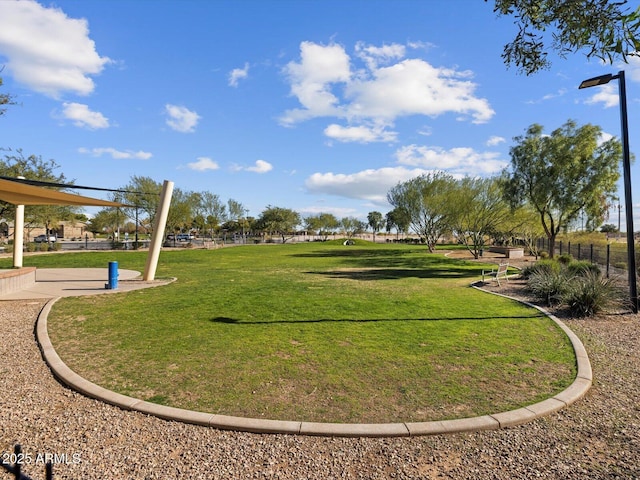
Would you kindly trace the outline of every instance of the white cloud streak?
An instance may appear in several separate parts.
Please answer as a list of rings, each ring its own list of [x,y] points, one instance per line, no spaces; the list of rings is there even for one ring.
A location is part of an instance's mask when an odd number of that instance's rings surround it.
[[[604,108],[616,107],[619,103],[619,94],[617,85],[609,83],[604,85],[592,88],[597,91],[590,97],[583,102],[586,104],[603,104]]]
[[[117,160],[129,159],[146,160],[151,158],[152,154],[148,152],[127,150],[118,150],[112,147],[96,148],[89,149],[81,147],[77,152],[84,154],[88,154],[95,157],[100,157],[104,155],[108,155]]]
[[[486,145],[489,146],[495,146],[506,142],[506,138],[499,136],[492,136],[487,140]]]
[[[267,173],[273,169],[273,166],[269,162],[262,160],[257,160],[253,166],[247,167],[241,166],[236,164],[231,167],[231,170],[235,172],[241,171],[245,171],[250,172],[261,174]]]
[[[89,36],[88,22],[84,19],[71,19],[59,8],[47,8],[34,1],[24,0],[20,1],[0,1],[0,50],[6,58],[7,71],[20,83],[35,91],[57,99],[64,92],[71,92],[81,95],[87,95],[93,92],[95,85],[91,77],[100,73],[111,60],[98,54],[94,42]]]
[[[333,140],[341,142],[356,142],[361,143],[384,142],[393,142],[397,141],[397,132],[389,131],[381,127],[370,127],[363,125],[358,126],[344,127],[337,124],[330,124],[324,131],[325,136]]]
[[[63,117],[73,121],[74,125],[93,130],[107,128],[110,126],[108,118],[107,118],[99,112],[92,112],[87,105],[78,103],[70,103],[63,103]]]
[[[196,171],[200,171],[217,170],[220,168],[217,162],[210,158],[206,157],[198,157],[196,162],[189,163],[187,164],[188,168]]]
[[[418,168],[412,169],[400,166],[375,169],[369,169],[350,174],[320,173],[315,173],[306,179],[305,186],[309,193],[334,195],[340,197],[370,201],[382,205],[387,205],[386,196],[388,191],[398,183],[432,171]]]
[[[234,69],[230,72],[229,77],[228,84],[233,87],[237,87],[240,80],[248,77],[249,68],[249,64],[245,62],[244,68],[240,69],[238,68]]]
[[[193,133],[201,117],[194,111],[189,110],[185,107],[171,104],[165,104],[165,112],[168,116],[166,123],[169,127],[176,131],[183,133]]]
[[[412,145],[401,147],[396,153],[398,164],[425,168],[443,170],[455,175],[484,176],[497,173],[507,166],[508,162],[501,159],[499,153],[493,152],[478,152],[471,148],[465,147],[458,147],[447,150],[437,147]]]

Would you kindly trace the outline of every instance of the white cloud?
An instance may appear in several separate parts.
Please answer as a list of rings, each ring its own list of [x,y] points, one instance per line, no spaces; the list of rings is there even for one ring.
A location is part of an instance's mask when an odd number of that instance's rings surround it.
[[[542,99],[546,101],[546,100],[550,100],[563,96],[567,93],[567,89],[563,88],[557,91],[557,92],[544,95]]]
[[[476,123],[486,123],[495,113],[487,100],[475,96],[476,84],[471,81],[472,72],[445,68],[438,68],[421,59],[402,59],[407,50],[401,45],[368,46],[361,43],[356,45],[356,59],[364,60],[364,67],[358,68],[342,46],[334,44],[326,46],[308,42],[302,42],[300,62],[290,62],[283,71],[291,84],[291,94],[299,101],[301,108],[287,110],[280,119],[281,123],[287,126],[313,118],[324,117],[342,118],[348,120],[352,129],[360,124],[392,126],[398,117],[421,115],[433,117],[448,113],[456,113],[459,118]],[[355,135],[353,141],[361,141],[361,136]],[[343,142],[350,137],[345,135]]]
[[[487,140],[486,145],[489,146],[495,146],[500,144],[506,142],[506,138],[499,136],[492,136]]]
[[[397,132],[387,131],[380,127],[370,127],[362,125],[358,126],[344,127],[336,124],[332,124],[325,128],[324,133],[329,138],[342,142],[357,142],[361,143],[382,142],[395,142],[397,139]]]
[[[318,116],[340,115],[338,107],[339,99],[331,91],[331,84],[347,82],[351,76],[349,57],[341,46],[333,44],[328,46],[324,46],[309,42],[302,42],[300,47],[301,53],[301,63],[291,62],[285,67],[284,71],[291,84],[291,94],[297,98],[304,108],[291,110],[285,113],[281,120],[284,125],[291,124]]]
[[[627,79],[636,82],[640,82],[640,56],[636,55],[628,55],[626,59],[626,63],[619,62],[618,69],[623,69],[627,72],[625,74]]]
[[[244,68],[240,69],[237,68],[232,70],[229,75],[228,85],[236,88],[240,79],[246,79],[248,76],[249,68],[249,64],[245,62]]]
[[[489,175],[499,172],[509,164],[505,161],[500,159],[500,155],[495,152],[477,152],[471,148],[465,147],[458,147],[447,150],[437,147],[432,147],[412,145],[400,148],[396,153],[398,164],[425,168],[443,170],[453,174],[474,176],[478,175],[482,176]]]
[[[169,117],[166,122],[173,130],[184,133],[193,133],[201,117],[194,111],[189,110],[186,107],[169,104],[165,104],[165,112]]]
[[[98,129],[107,128],[110,126],[108,118],[107,118],[99,112],[92,112],[86,104],[75,103],[71,103],[63,103],[63,117],[73,121],[74,125],[91,129]]]
[[[246,170],[252,172],[262,174],[262,173],[266,173],[272,170],[274,168],[273,167],[270,163],[263,160],[256,160],[255,165],[251,167],[247,167]]]
[[[351,174],[315,173],[306,179],[305,186],[310,193],[319,194],[328,194],[347,198],[365,200],[380,204],[385,205],[387,192],[398,183],[432,171],[418,168],[410,169],[400,166],[398,167],[388,167],[377,169],[369,169]]]
[[[354,216],[358,211],[354,208],[345,207],[325,206],[311,206],[301,208],[297,210],[305,216],[314,216],[322,213],[335,215],[338,219],[349,216]]]
[[[126,150],[124,151],[109,147],[103,148],[97,148],[89,149],[80,147],[78,150],[79,153],[85,154],[89,154],[95,157],[99,157],[103,155],[110,155],[114,159],[133,159],[146,160],[152,157],[152,153],[141,151],[137,151]]]
[[[384,45],[382,47],[378,47],[370,45],[365,45],[364,42],[358,42],[355,47],[356,55],[364,60],[370,70],[374,70],[380,64],[388,64],[394,60],[399,59],[404,57],[406,52],[406,46],[398,44]]]
[[[596,90],[596,92],[590,97],[583,102],[586,104],[595,104],[602,103],[605,108],[616,107],[619,103],[619,95],[618,88],[616,84],[609,83],[601,86],[595,87],[591,90]]]
[[[246,167],[235,164],[231,166],[231,170],[235,172],[242,171],[246,171],[261,174],[271,171],[273,167],[270,163],[263,160],[257,160],[254,165],[250,167]]]
[[[193,170],[199,171],[216,170],[220,168],[217,162],[210,158],[206,157],[198,157],[196,162],[188,163],[188,167]]]
[[[0,1],[0,50],[6,58],[6,67],[16,80],[34,90],[57,99],[62,92],[68,91],[82,95],[90,94],[96,88],[90,76],[99,74],[110,59],[99,55],[96,50],[94,41],[90,39],[87,20],[69,18],[60,8],[47,8],[31,0],[22,1]]]
[[[601,132],[600,136],[598,137],[597,142],[598,146],[600,146],[610,140],[614,138],[614,135],[611,134],[607,132]]]

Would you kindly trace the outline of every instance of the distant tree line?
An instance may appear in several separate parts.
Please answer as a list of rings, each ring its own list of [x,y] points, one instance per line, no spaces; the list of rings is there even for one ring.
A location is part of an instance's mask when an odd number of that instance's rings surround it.
[[[615,196],[622,148],[617,138],[602,142],[601,128],[589,124],[581,126],[570,120],[547,135],[540,124],[531,125],[524,135],[516,137],[510,151],[511,167],[491,178],[467,177],[459,178],[444,172],[428,173],[397,184],[387,194],[387,201],[394,208],[384,215],[377,211],[368,212],[366,222],[355,217],[338,218],[330,213],[320,213],[304,217],[292,209],[269,205],[256,218],[250,217],[244,205],[235,199],[222,200],[220,196],[209,191],[197,192],[174,189],[167,221],[167,233],[190,233],[203,237],[238,234],[264,238],[278,237],[283,244],[302,230],[325,240],[336,233],[351,238],[368,230],[375,235],[382,231],[414,234],[432,251],[444,236],[452,236],[477,258],[487,243],[505,244],[516,238],[533,248],[535,239],[546,235],[552,256],[557,235],[582,218],[585,229],[593,231],[603,224]],[[134,176],[129,183],[112,192],[111,199],[128,206],[102,209],[88,221],[88,230],[94,233],[139,232],[152,233],[162,185],[149,177]],[[72,185],[53,160],[45,161],[34,155],[27,157],[20,151],[7,153],[0,161],[0,175],[33,179]],[[56,206],[29,206],[25,211],[25,224],[52,228],[64,220],[87,220],[76,207]],[[0,202],[0,217],[12,218],[15,206]]]

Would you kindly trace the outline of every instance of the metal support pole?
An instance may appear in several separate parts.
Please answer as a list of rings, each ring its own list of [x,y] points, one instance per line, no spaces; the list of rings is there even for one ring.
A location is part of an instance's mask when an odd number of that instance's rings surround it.
[[[619,86],[620,108],[622,138],[623,156],[623,172],[624,180],[625,202],[626,227],[628,262],[629,292],[632,311],[638,314],[638,301],[636,277],[635,243],[632,204],[632,198],[630,158],[626,95],[626,88],[624,71],[620,71],[617,76]]]
[[[153,234],[143,276],[143,281],[150,281],[154,280],[165,230],[168,213],[170,206],[174,183],[166,180],[165,180],[162,188],[158,210],[155,217]]]
[[[19,268],[23,267],[23,257],[24,235],[24,213],[25,205],[16,205],[15,213],[14,230],[13,268]]]

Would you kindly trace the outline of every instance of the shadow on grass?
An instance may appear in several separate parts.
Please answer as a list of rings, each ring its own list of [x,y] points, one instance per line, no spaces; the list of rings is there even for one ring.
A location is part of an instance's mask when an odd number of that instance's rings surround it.
[[[326,249],[313,252],[292,254],[293,257],[306,258],[317,258],[340,257],[355,257],[359,258],[374,257],[394,257],[405,256],[408,254],[422,253],[417,249],[413,250],[389,249],[363,249],[346,247],[343,249]],[[429,253],[425,246],[424,252]]]
[[[532,312],[531,315],[507,316],[497,316],[493,315],[470,317],[454,317],[412,318],[400,319],[396,318],[392,319],[320,319],[294,320],[266,320],[262,321],[256,320],[248,321],[226,317],[214,317],[208,320],[212,323],[220,323],[238,325],[255,325],[278,324],[302,324],[325,323],[370,323],[393,322],[419,322],[442,321],[472,321],[495,320],[504,320],[525,319],[542,318],[547,316],[540,312]]]
[[[306,273],[332,276],[334,278],[343,278],[359,280],[398,279],[411,277],[420,278],[466,278],[480,276],[482,265],[463,260],[447,259],[441,256],[429,255],[425,248],[424,252],[420,250],[372,249],[350,249],[345,246],[345,250],[327,250],[291,255],[300,258],[341,258],[345,268],[352,268],[353,270],[310,271]]]
[[[341,279],[371,281],[380,280],[394,280],[408,278],[431,279],[441,279],[443,278],[452,279],[478,277],[482,274],[480,269],[475,270],[467,268],[457,268],[454,266],[438,267],[440,268],[429,267],[421,269],[415,268],[377,268],[346,270],[318,271],[310,271],[305,273],[310,274],[327,276],[331,278]]]

